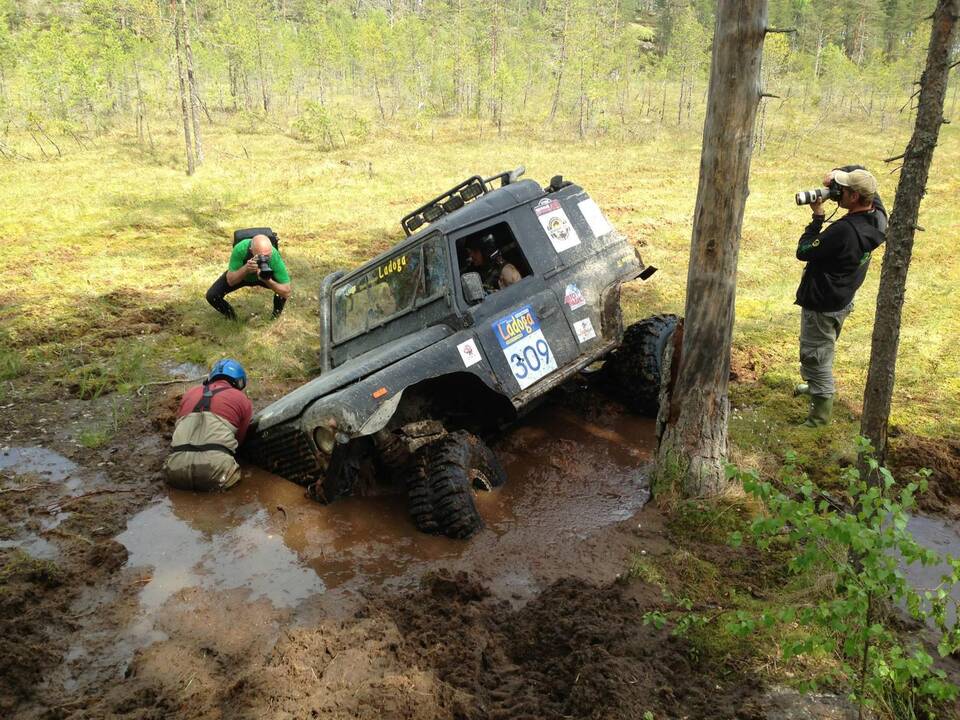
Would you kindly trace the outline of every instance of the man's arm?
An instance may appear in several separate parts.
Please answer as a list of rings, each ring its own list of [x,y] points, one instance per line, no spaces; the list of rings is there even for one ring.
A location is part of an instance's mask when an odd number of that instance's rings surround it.
[[[253,256],[245,262],[245,258],[249,247],[249,240],[235,245],[232,251],[227,270],[226,277],[228,285],[234,287],[242,283],[248,274],[253,273],[257,273],[258,269],[256,260]]]
[[[804,262],[828,259],[837,255],[841,249],[838,237],[842,231],[839,221],[830,226],[827,230],[821,232],[824,221],[824,215],[816,214],[801,236],[796,252],[797,259]]]
[[[286,299],[289,299],[291,292],[291,285],[289,282],[285,283],[279,283],[272,279],[262,280],[266,286],[272,290],[278,295]]]

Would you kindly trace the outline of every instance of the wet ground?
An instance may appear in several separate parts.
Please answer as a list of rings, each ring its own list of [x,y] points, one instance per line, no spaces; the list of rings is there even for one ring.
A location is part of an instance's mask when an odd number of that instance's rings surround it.
[[[510,477],[506,486],[477,498],[487,527],[468,542],[420,534],[409,519],[403,494],[348,498],[324,507],[306,498],[301,487],[253,467],[245,467],[242,482],[227,494],[199,495],[165,489],[127,518],[123,531],[95,543],[116,567],[113,583],[83,587],[69,603],[70,630],[63,638],[63,660],[40,687],[40,696],[58,701],[85,696],[110,698],[109,686],[131,676],[162,683],[173,667],[205,667],[208,655],[233,652],[263,658],[287,629],[348,619],[372,597],[396,591],[415,591],[423,577],[436,572],[468,572],[492,600],[517,609],[560,578],[574,576],[587,583],[611,583],[622,571],[637,540],[630,521],[650,498],[646,471],[654,447],[653,422],[629,415],[612,403],[572,405],[561,397],[529,415],[494,446]],[[71,498],[81,506],[99,493],[122,492],[104,475],[44,448],[9,448],[0,457],[0,472],[51,491],[50,513],[7,529],[0,548],[21,548],[35,557],[66,560],[44,532],[71,517]]]
[[[116,538],[129,550],[128,566],[153,569],[140,595],[145,614],[155,610],[183,587],[199,587],[209,591],[246,589],[250,600],[265,598],[277,607],[292,607],[318,592],[330,595],[329,610],[350,606],[343,599],[372,587],[413,585],[425,572],[439,567],[483,573],[494,593],[504,598],[527,599],[566,569],[563,548],[586,538],[597,530],[632,516],[650,498],[645,469],[654,443],[652,422],[621,413],[606,421],[586,421],[566,408],[551,406],[534,414],[495,447],[511,479],[504,488],[478,496],[478,504],[488,528],[468,543],[418,533],[408,516],[403,495],[348,498],[326,506],[307,500],[301,487],[253,467],[245,468],[241,484],[229,493],[206,496],[172,490],[129,520],[127,530]]]
[[[0,679],[0,717],[45,718],[287,717],[382,718],[644,717],[765,718],[781,701],[746,671],[702,657],[682,640],[641,621],[646,611],[663,607],[661,591],[650,583],[620,579],[635,554],[674,558],[690,557],[670,544],[660,511],[645,504],[649,497],[647,470],[654,442],[652,425],[584,387],[562,390],[494,445],[510,476],[507,485],[478,499],[488,527],[468,542],[428,536],[414,530],[403,495],[349,498],[324,507],[306,499],[300,486],[247,467],[241,484],[226,494],[198,495],[167,490],[158,479],[177,391],[158,404],[162,416],[144,415],[114,446],[86,451],[61,432],[50,448],[15,443],[29,433],[8,433],[0,455],[0,551],[8,572],[0,599]],[[947,522],[917,516],[910,527],[940,552],[953,552],[960,540]],[[750,564],[742,550],[716,547],[712,555],[730,553],[730,568]],[[806,716],[848,717],[843,703],[834,715],[821,708]],[[31,433],[45,443],[52,435],[38,422]],[[89,409],[69,407],[69,419]]]

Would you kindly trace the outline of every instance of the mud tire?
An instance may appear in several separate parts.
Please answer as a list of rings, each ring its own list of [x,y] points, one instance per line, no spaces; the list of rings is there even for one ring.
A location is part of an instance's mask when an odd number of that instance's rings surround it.
[[[414,471],[408,485],[409,508],[412,518],[420,531],[461,539],[469,538],[483,527],[484,523],[477,509],[474,496],[477,491],[488,491],[505,484],[506,474],[493,452],[478,437],[463,431],[451,433],[417,451]]]
[[[662,362],[667,345],[677,326],[678,317],[671,314],[661,314],[644,319],[626,328],[621,346],[611,354],[604,367],[606,379],[633,412],[655,418],[659,408]]]

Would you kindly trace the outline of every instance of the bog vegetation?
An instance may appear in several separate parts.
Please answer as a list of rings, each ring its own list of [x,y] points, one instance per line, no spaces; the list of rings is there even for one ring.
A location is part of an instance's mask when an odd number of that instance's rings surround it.
[[[383,2],[85,0],[76,4],[0,0],[0,223],[7,274],[0,300],[0,404],[24,396],[97,400],[99,411],[84,419],[77,439],[90,447],[110,443],[145,400],[135,391],[189,362],[205,366],[227,354],[245,363],[256,402],[311,376],[317,370],[317,290],[324,273],[361,263],[401,238],[400,217],[463,178],[524,166],[542,184],[559,172],[585,187],[658,272],[651,283],[625,291],[627,321],[656,312],[682,312],[712,32],[710,0]],[[836,369],[841,407],[834,425],[814,432],[795,428],[807,409],[789,394],[797,373],[798,312],[792,301],[801,270],[793,251],[809,212],[794,205],[793,191],[815,186],[830,167],[859,161],[876,172],[884,200],[893,201],[896,165],[882,162],[903,152],[929,29],[930,0],[770,0],[770,26],[796,32],[767,35],[762,100],[740,253],[730,435],[732,460],[766,478],[775,477],[785,451],[818,484],[844,482],[835,466],[852,462],[879,272],[877,257],[840,341]],[[960,436],[959,222],[955,206],[960,188],[960,133],[950,124],[943,129],[923,205],[905,310],[892,423],[900,432],[937,438]],[[244,322],[225,322],[204,302],[203,291],[225,268],[233,228],[263,225],[277,229],[295,293],[280,322],[269,323],[269,299],[251,290],[230,297]],[[876,567],[850,568],[840,555],[832,572],[846,573],[850,592],[831,614],[862,633],[875,572],[886,571],[879,553]],[[813,497],[788,498],[744,474],[781,520],[804,532],[818,530]],[[915,657],[893,658],[894,641],[885,635],[840,653],[849,665],[865,647],[909,685],[929,668]],[[764,609],[738,619],[745,631],[792,616],[765,616]],[[853,533],[872,538],[882,531],[876,512]],[[840,636],[822,629],[800,638],[828,644]],[[954,77],[945,111],[956,119],[958,82]],[[670,618],[697,630],[695,618],[679,610]],[[197,172],[187,178],[187,147]]]

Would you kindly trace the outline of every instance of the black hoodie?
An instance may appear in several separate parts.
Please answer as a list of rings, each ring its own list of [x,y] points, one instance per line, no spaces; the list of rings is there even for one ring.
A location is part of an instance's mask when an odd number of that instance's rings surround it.
[[[796,296],[796,305],[819,312],[829,312],[842,310],[852,301],[855,293],[865,279],[872,251],[884,242],[885,236],[879,227],[886,217],[880,218],[879,213],[883,211],[879,208],[872,211],[845,215],[821,233],[825,217],[815,215],[800,239],[796,253],[797,259],[807,263]]]

